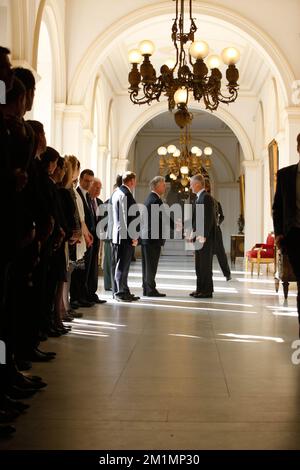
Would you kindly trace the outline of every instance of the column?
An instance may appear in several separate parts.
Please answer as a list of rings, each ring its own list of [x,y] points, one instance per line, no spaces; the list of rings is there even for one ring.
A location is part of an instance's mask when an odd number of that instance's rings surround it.
[[[82,152],[83,154],[82,158],[85,163],[85,168],[90,169],[92,169],[96,174],[97,172],[97,163],[93,162],[93,143],[95,136],[93,132],[89,129],[83,129],[82,136],[83,140],[82,145]],[[83,167],[82,165],[82,169],[84,169]]]
[[[279,164],[280,168],[297,163],[299,160],[299,156],[297,152],[297,137],[300,132],[300,107],[299,106],[295,107],[285,108],[285,122],[284,126],[285,130],[285,141],[281,141],[286,145],[281,145],[279,149]]]
[[[97,150],[98,158],[98,176],[101,180],[102,182],[103,188],[102,193],[101,193],[105,200],[106,199],[111,195],[112,191],[112,187],[110,179],[110,175],[107,174],[107,158],[109,151],[108,147],[105,145],[98,145],[98,152]]]
[[[81,164],[81,169],[86,167],[85,155],[83,153],[83,136],[84,110],[83,106],[77,105],[67,105],[64,110],[63,126],[62,141],[62,150],[65,155],[75,155],[79,159]]]
[[[55,103],[54,108],[54,123],[53,136],[54,146],[63,156],[63,129],[64,113],[66,105],[63,103]]]
[[[263,202],[261,187],[261,166],[258,160],[252,161],[243,161],[243,165],[245,169],[245,230],[244,228],[245,236],[245,253],[249,250],[257,243],[262,241],[263,234],[262,231],[262,224],[261,213]]]

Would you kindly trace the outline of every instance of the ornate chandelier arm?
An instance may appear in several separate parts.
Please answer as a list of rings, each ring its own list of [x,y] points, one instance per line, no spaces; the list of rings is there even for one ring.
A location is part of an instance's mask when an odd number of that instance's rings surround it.
[[[221,102],[227,104],[234,102],[237,98],[238,94],[238,88],[229,88],[228,86],[228,89],[229,95],[225,95],[220,91],[218,95],[218,99],[220,103]]]

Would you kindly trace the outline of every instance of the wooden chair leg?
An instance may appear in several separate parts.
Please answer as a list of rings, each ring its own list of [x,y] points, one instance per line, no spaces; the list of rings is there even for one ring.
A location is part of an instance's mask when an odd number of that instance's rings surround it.
[[[267,263],[267,271],[266,272],[268,276],[269,273],[269,263]]]
[[[260,262],[258,262],[257,265],[257,275],[259,278],[260,272]]]
[[[255,263],[251,262],[251,276],[253,276],[253,270],[254,264]]]

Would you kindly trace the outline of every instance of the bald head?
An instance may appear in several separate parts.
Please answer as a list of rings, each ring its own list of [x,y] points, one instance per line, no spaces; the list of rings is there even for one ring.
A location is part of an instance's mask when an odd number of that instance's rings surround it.
[[[89,190],[89,193],[92,199],[99,197],[101,192],[102,186],[101,180],[98,178],[94,178],[93,182]]]

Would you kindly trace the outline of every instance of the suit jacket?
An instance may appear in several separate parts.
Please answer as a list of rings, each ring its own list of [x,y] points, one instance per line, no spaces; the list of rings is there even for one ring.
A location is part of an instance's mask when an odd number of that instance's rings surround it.
[[[76,189],[82,200],[84,208],[85,218],[85,222],[89,231],[91,232],[91,234],[95,235],[96,227],[96,223],[95,218],[92,207],[87,202],[82,191],[79,186]]]
[[[135,222],[138,217],[139,220],[139,213],[133,214],[129,214],[131,207],[136,204],[136,202],[131,192],[125,185],[121,185],[112,195],[112,214],[113,218],[112,223],[112,243],[116,244],[120,244],[122,242],[131,245],[133,240],[129,234],[128,229],[131,223]]]
[[[148,244],[161,246],[165,245],[164,230],[166,224],[170,224],[170,228],[173,232],[174,228],[174,222],[167,214],[165,210],[165,206],[161,198],[154,192],[150,192],[150,193],[144,203],[146,209],[146,213],[142,217],[142,229],[141,244],[146,245]],[[158,219],[153,222],[158,225],[154,228],[152,227],[151,212],[151,208],[155,205],[160,207]],[[144,220],[145,217],[148,220]],[[151,238],[155,236],[157,238]]]
[[[298,168],[298,164],[283,168],[277,172],[277,184],[273,207],[273,219],[275,236],[282,235],[286,235],[295,224],[296,210],[296,181]]]
[[[204,228],[203,226],[204,233],[198,233],[198,229],[196,223],[196,210],[194,211],[193,218],[193,230],[197,237],[199,235],[205,236],[206,240],[212,240],[214,243],[216,231],[216,216],[214,199],[204,190],[197,199],[195,205],[199,204],[203,204],[204,208]]]

